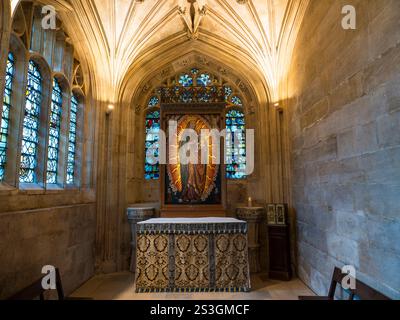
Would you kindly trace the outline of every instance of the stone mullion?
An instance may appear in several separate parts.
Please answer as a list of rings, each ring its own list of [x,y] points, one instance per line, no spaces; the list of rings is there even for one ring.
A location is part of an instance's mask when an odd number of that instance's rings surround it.
[[[11,18],[10,13],[10,3],[7,1],[3,1],[0,5],[1,18],[0,33],[0,57],[7,57],[9,45],[10,33],[10,27],[11,23],[10,22]],[[0,100],[1,104],[0,113],[0,121],[1,121],[4,91],[5,87],[5,80],[6,66],[7,62],[6,59],[0,59]],[[7,175],[7,169],[6,172]]]

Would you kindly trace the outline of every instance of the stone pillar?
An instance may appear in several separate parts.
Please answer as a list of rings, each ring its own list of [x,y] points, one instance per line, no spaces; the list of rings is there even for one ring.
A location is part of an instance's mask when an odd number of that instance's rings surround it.
[[[136,227],[138,222],[144,221],[155,217],[155,208],[149,207],[131,207],[127,209],[127,214],[128,220],[130,224],[131,230],[131,238],[132,240],[131,245],[132,249],[130,267],[131,272],[135,273],[136,265]]]
[[[260,223],[263,218],[265,212],[263,207],[241,207],[237,209],[236,214],[238,218],[247,222],[248,224],[248,241],[249,259],[250,273],[256,273],[261,271],[260,263],[260,252],[259,231],[259,227]]]
[[[0,55],[2,58],[0,61],[0,101],[3,101],[4,88],[5,84],[5,72],[7,59],[2,57],[7,57],[9,44],[10,35],[11,17],[11,10],[9,1],[1,1],[0,6]]]

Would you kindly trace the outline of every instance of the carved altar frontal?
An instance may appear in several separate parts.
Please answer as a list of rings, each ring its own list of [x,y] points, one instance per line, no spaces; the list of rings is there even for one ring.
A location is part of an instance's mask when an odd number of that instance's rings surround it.
[[[233,218],[213,218],[191,219],[180,218],[176,219],[151,219],[137,224],[137,245],[136,292],[246,292],[250,290],[250,279],[248,258],[247,223]]]

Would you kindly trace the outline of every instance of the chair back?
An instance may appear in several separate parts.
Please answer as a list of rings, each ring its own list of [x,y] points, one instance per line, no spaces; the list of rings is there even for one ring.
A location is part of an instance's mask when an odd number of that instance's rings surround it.
[[[357,298],[361,300],[389,300],[391,299],[381,293],[362,282],[354,278],[356,284],[355,289],[345,289],[349,292],[349,296],[348,300],[353,300]],[[350,275],[341,272],[343,271],[335,266],[334,272],[332,278],[330,289],[328,295],[329,299],[334,300],[336,290],[338,283],[341,288],[342,286],[342,282],[344,278]]]

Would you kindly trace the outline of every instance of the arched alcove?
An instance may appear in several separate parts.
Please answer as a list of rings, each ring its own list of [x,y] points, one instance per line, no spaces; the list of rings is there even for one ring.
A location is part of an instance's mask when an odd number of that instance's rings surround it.
[[[259,105],[256,100],[253,88],[249,84],[247,79],[241,77],[234,71],[225,69],[222,64],[214,59],[210,59],[200,54],[190,54],[182,58],[178,59],[173,63],[180,65],[176,68],[171,64],[166,66],[162,69],[164,78],[158,73],[149,75],[141,86],[142,90],[136,91],[136,95],[132,98],[132,102],[135,112],[135,116],[134,121],[128,127],[128,144],[135,145],[135,157],[130,153],[128,163],[135,162],[135,168],[127,178],[128,181],[136,181],[140,183],[135,186],[140,186],[140,190],[136,189],[136,192],[128,193],[128,197],[132,194],[140,194],[140,202],[159,202],[159,181],[150,180],[146,180],[144,174],[144,166],[139,164],[144,163],[145,155],[144,140],[145,142],[145,118],[148,110],[155,107],[148,105],[149,100],[156,96],[159,101],[160,97],[157,92],[159,87],[179,85],[179,76],[183,74],[188,74],[193,68],[197,68],[199,74],[206,74],[211,76],[211,84],[229,87],[232,92],[229,98],[234,97],[239,97],[242,101],[242,106],[236,106],[244,111],[246,122],[246,129],[253,129],[258,132],[257,115],[257,110],[259,110]],[[250,182],[255,183],[258,179],[259,168],[256,168],[254,173],[243,179],[228,179],[228,201],[231,211],[239,202],[244,202],[248,194],[248,186]],[[226,111],[235,104],[228,100]],[[131,198],[128,202],[136,201]],[[179,64],[182,60],[186,62]]]
[[[255,162],[256,166],[254,174],[244,180],[230,181],[227,192],[231,194],[228,211],[230,215],[234,215],[236,206],[240,203],[244,203],[249,195],[261,204],[270,201],[270,189],[276,186],[269,172],[270,167],[259,164],[275,161],[268,158],[271,153],[270,132],[275,130],[274,113],[270,114],[270,94],[265,80],[256,68],[252,68],[251,61],[247,64],[231,54],[222,53],[212,46],[206,43],[185,43],[181,47],[162,50],[155,55],[147,56],[131,66],[120,86],[117,108],[109,115],[108,130],[114,134],[108,138],[108,159],[112,159],[112,165],[108,161],[107,172],[102,173],[110,178],[114,187],[108,187],[107,191],[108,203],[113,205],[122,217],[127,206],[131,204],[145,202],[159,202],[159,181],[145,181],[144,176],[144,126],[148,100],[153,94],[157,87],[167,84],[173,77],[194,67],[200,70],[206,70],[216,76],[222,85],[225,81],[230,84],[243,101],[243,107],[246,119],[246,128],[255,129]],[[124,243],[129,240],[130,236],[128,225],[125,219],[116,221],[103,215],[101,219],[107,219],[109,228],[116,228],[119,235],[118,243]],[[124,268],[129,254],[129,248],[125,246],[119,254],[118,268]],[[114,268],[109,264],[102,264],[107,268]],[[101,231],[105,226],[98,226]],[[106,239],[101,241],[110,241]]]
[[[246,128],[255,130],[256,136],[262,136],[260,131],[266,129],[261,123],[261,119],[268,117],[268,107],[269,103],[268,92],[263,85],[256,72],[252,72],[245,66],[237,61],[229,63],[195,50],[179,56],[166,63],[164,58],[156,58],[140,67],[136,67],[134,71],[129,72],[124,82],[123,98],[124,102],[120,107],[129,110],[125,129],[129,151],[126,162],[131,164],[128,170],[127,179],[128,190],[127,195],[127,203],[142,201],[155,201],[157,192],[156,182],[148,182],[147,195],[143,194],[143,187],[144,139],[144,123],[145,115],[148,105],[148,101],[158,87],[165,85],[172,81],[172,78],[195,67],[201,70],[206,70],[214,75],[220,84],[228,83],[243,101],[243,107],[246,117]],[[234,197],[236,201],[245,201],[247,194],[247,185],[251,185],[252,191],[257,190],[254,184],[259,183],[267,173],[260,173],[260,168],[256,167],[254,174],[244,181],[238,181],[232,182],[230,187],[235,193]],[[261,145],[256,143],[256,158],[261,155],[260,149]],[[253,194],[253,198],[265,199],[266,194]],[[263,143],[262,148],[269,148],[268,143]],[[152,199],[146,196],[152,194]],[[258,158],[255,163],[259,163]]]

